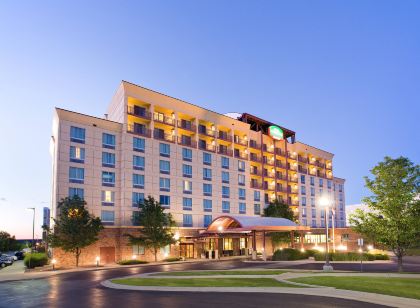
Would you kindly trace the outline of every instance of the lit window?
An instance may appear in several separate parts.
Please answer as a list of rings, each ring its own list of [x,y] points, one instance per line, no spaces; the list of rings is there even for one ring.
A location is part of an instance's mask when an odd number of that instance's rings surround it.
[[[183,183],[183,192],[189,194],[193,193],[192,192],[192,181],[184,180]]]
[[[245,184],[245,175],[243,174],[238,174],[238,185],[244,186]]]
[[[240,160],[238,162],[238,171],[245,171],[245,169],[246,165],[244,161]]]
[[[145,253],[145,247],[140,245],[132,245],[132,251],[133,255],[144,255]]]
[[[102,205],[114,205],[115,196],[115,192],[106,190],[108,191],[102,191]]]
[[[84,163],[85,157],[85,150],[86,149],[75,146],[70,146],[70,160],[71,162]]]

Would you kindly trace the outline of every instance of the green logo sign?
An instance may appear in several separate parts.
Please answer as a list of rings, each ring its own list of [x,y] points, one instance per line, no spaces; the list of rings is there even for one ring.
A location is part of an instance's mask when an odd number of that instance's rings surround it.
[[[283,140],[284,134],[283,135],[283,131],[280,127],[276,126],[269,126],[268,131],[269,134],[273,139],[278,140]]]

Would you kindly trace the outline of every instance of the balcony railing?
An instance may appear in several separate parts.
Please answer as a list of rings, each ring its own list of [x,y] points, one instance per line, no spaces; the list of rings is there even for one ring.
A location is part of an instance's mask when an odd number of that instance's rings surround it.
[[[290,177],[288,179],[289,182],[298,183],[298,180],[296,176],[296,178]]]
[[[199,149],[207,151],[215,152],[216,150],[216,146],[209,144],[206,143],[206,144],[199,143],[198,145]]]
[[[308,173],[308,169],[305,168],[301,166],[298,167],[298,172],[301,173],[307,174]]]
[[[195,124],[191,122],[187,121],[178,120],[178,124],[177,125],[178,127],[189,131],[196,132],[197,128]]]
[[[274,166],[275,165],[275,161],[273,160],[267,159],[262,160],[265,162],[263,163],[267,165]]]
[[[243,159],[248,160],[248,154],[241,152],[234,152],[234,157]]]
[[[193,140],[186,139],[182,139],[184,138],[178,136],[178,144],[183,145],[194,148],[198,147],[197,146],[197,142]]]
[[[252,168],[250,168],[250,173],[253,175],[261,176],[262,174],[260,170]]]
[[[332,170],[332,164],[330,163],[328,164],[326,164],[326,169]]]
[[[281,156],[286,157],[286,155],[284,151],[280,148],[275,148],[275,152],[277,156],[278,155]]]
[[[175,126],[175,119],[174,119],[171,117],[167,116],[163,116],[155,113],[153,116],[153,120],[156,122],[157,122],[173,126]]]
[[[303,163],[307,163],[308,162],[308,158],[300,156],[299,154],[298,156],[298,161]]]
[[[128,124],[127,128],[128,132],[138,135],[151,138],[151,131],[150,129],[146,129],[142,128],[141,129],[137,128],[135,130],[135,126],[132,124]]]
[[[275,152],[275,148],[273,147],[263,147],[264,152],[273,153]]]
[[[285,169],[286,168],[285,164],[284,164],[280,161],[277,160],[275,165],[277,166],[275,167],[284,168]]]
[[[175,136],[171,135],[173,134],[166,133],[162,133],[159,131],[157,131],[155,130],[153,135],[155,139],[161,140],[169,142],[175,143]]]
[[[250,155],[250,160],[256,162],[261,162],[261,157],[260,157],[256,155]]]
[[[265,177],[274,179],[275,177],[275,173],[269,172],[265,173],[262,174],[264,174],[264,178]]]
[[[276,173],[276,179],[281,180],[286,180],[286,179],[285,175],[284,175],[280,173]]]
[[[277,192],[287,193],[288,191],[286,187],[281,187],[277,186]]]
[[[318,166],[322,168],[325,168],[326,167],[325,163],[318,162]]]
[[[217,151],[219,155],[220,154],[231,156],[232,156],[232,150],[228,148],[218,147]]]
[[[239,144],[244,146],[248,146],[248,141],[243,138],[239,138],[241,137],[235,135],[234,138],[234,143]]]
[[[297,159],[297,155],[292,154],[294,153],[288,152],[287,155],[287,157],[295,160]]]
[[[141,118],[147,119],[150,120],[151,118],[151,112],[140,110],[135,110],[134,106],[128,106],[128,108],[127,113],[134,116]]]
[[[259,189],[263,189],[262,183],[254,182],[250,182],[250,188]]]
[[[256,149],[261,149],[261,145],[259,143],[255,142],[249,142],[249,147]]]
[[[219,132],[217,135],[218,135],[217,137],[218,139],[230,142],[232,142],[232,137],[231,135]]]
[[[199,126],[198,129],[198,133],[202,135],[205,135],[210,137],[214,137],[216,136],[216,132],[215,131],[210,129],[204,128],[201,126]]]

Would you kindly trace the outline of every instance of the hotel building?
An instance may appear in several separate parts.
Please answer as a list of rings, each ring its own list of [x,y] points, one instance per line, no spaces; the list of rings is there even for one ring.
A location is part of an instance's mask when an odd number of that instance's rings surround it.
[[[85,260],[92,259],[99,254],[110,262],[128,258],[134,253],[147,259],[147,253],[140,247],[129,247],[123,233],[139,230],[132,223],[132,216],[141,200],[150,195],[159,201],[172,215],[177,224],[181,244],[162,251],[161,256],[179,254],[185,257],[199,257],[203,252],[198,249],[198,242],[208,245],[214,245],[196,238],[220,217],[260,218],[265,206],[276,198],[288,204],[296,212],[301,226],[324,227],[325,210],[319,208],[317,200],[321,195],[328,195],[331,201],[330,226],[345,227],[344,180],[333,176],[333,154],[297,141],[295,132],[282,126],[246,113],[223,115],[151,90],[123,81],[112,99],[104,119],[56,108],[54,113],[51,149],[53,158],[53,181],[52,204],[56,205],[59,200],[65,197],[77,195],[85,200],[89,211],[101,218],[105,228],[99,242],[85,254]],[[235,241],[221,244],[227,249],[237,245]],[[238,240],[239,246],[245,249],[245,240]],[[57,213],[53,207],[52,217]]]

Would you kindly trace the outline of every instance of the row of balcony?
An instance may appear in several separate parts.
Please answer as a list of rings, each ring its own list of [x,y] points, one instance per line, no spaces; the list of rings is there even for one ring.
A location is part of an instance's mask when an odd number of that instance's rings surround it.
[[[289,187],[284,187],[280,185],[271,184],[267,183],[263,183],[252,181],[250,183],[250,188],[257,189],[265,190],[276,191],[280,193],[297,194],[298,194],[298,190],[297,189],[293,189]]]

